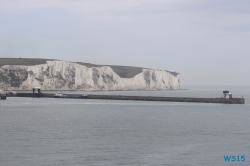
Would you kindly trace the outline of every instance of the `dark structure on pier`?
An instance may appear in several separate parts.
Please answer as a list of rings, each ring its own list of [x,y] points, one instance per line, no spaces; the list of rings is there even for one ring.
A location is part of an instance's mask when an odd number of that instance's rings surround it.
[[[33,97],[42,97],[42,95],[41,88],[39,87],[34,87],[33,90]],[[36,88],[38,92],[36,96],[35,94]]]
[[[230,94],[228,90],[224,90],[223,93],[223,97],[225,98],[232,99],[232,95],[231,92]]]
[[[5,94],[0,94],[0,99],[2,100],[6,100],[7,98]]]
[[[0,100],[6,100],[7,96],[6,98],[6,94],[4,90],[0,89]]]

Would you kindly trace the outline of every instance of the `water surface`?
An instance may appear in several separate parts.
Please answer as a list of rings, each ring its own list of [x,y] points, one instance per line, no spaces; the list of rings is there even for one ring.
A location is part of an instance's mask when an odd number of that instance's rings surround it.
[[[241,87],[232,87],[230,91],[237,96],[244,96],[246,99],[246,104],[242,105],[236,105],[200,103],[180,103],[176,102],[132,101],[93,100],[75,99],[48,99],[44,98],[40,99],[26,98],[9,98],[5,101],[0,101],[0,165],[8,166],[19,165],[19,166],[48,165],[54,166],[59,165],[124,165],[170,165],[187,166],[210,165],[250,165],[250,132],[249,128],[250,124],[250,113],[249,90]],[[176,96],[199,97],[221,97],[223,89],[212,87],[206,88],[202,87],[190,90],[172,91],[155,91],[147,92],[143,91],[137,92],[132,91],[114,92],[77,92],[80,93],[105,94],[141,95],[154,96]],[[230,163],[224,162],[223,155],[245,155],[247,161],[240,163]]]

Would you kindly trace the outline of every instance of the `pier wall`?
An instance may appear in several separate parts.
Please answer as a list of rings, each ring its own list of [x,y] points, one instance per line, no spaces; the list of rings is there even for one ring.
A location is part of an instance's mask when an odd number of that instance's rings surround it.
[[[234,98],[230,99],[222,98],[198,98],[180,97],[162,97],[144,96],[125,96],[103,95],[88,95],[88,98],[91,99],[101,99],[120,100],[132,100],[151,101],[160,101],[179,102],[191,102],[210,103],[218,103],[235,104],[244,104],[245,102],[243,98]]]
[[[157,101],[176,102],[187,102],[206,103],[216,103],[235,104],[244,104],[245,102],[244,98],[233,98],[229,99],[225,98],[201,98],[181,97],[164,97],[144,96],[133,96],[113,95],[90,95],[83,97],[82,95],[76,94],[66,94],[63,96],[58,98],[65,98],[84,99],[96,99],[115,100],[130,100],[149,101]],[[37,97],[54,98],[54,94],[49,94],[39,93],[41,94],[35,93],[36,94],[30,93],[18,93],[14,96],[19,97]]]

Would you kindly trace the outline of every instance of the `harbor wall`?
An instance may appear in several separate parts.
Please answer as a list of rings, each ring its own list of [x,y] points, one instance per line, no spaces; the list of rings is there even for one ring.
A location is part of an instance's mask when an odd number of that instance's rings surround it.
[[[244,98],[233,98],[229,99],[225,98],[201,98],[181,97],[164,97],[144,96],[133,96],[113,95],[92,95],[84,96],[77,94],[65,94],[61,97],[58,98],[63,98],[88,99],[95,99],[114,100],[130,100],[149,101],[157,101],[176,102],[187,102],[206,103],[216,103],[235,104],[244,104],[245,102]],[[19,97],[37,97],[54,98],[54,94],[42,93],[38,94],[38,93],[18,93],[14,96]]]
[[[191,102],[210,103],[217,103],[236,104],[244,104],[244,102],[245,102],[243,98],[234,98],[230,99],[222,98],[199,98],[181,97],[162,97],[144,96],[126,96],[102,95],[89,95],[88,98],[91,99],[101,99],[120,100],[132,100],[151,101],[159,101],[178,102]]]

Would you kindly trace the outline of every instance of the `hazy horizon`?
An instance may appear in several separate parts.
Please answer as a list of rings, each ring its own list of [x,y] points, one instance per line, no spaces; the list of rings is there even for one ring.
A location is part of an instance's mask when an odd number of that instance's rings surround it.
[[[225,86],[236,85],[250,86],[250,78],[246,76],[249,70],[248,63],[250,59],[250,10],[250,2],[246,0],[239,1],[233,0],[222,1],[208,0],[201,1],[195,0],[186,1],[182,0],[158,0],[116,1],[112,0],[102,1],[98,0],[86,1],[53,0],[35,1],[28,0],[18,1],[8,1],[0,0],[0,57],[13,58],[34,58],[55,59],[76,62],[128,66],[137,66],[171,71],[180,73],[182,85],[221,85]]]

